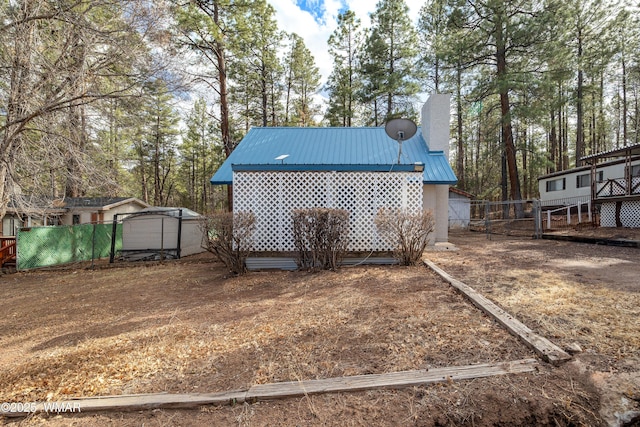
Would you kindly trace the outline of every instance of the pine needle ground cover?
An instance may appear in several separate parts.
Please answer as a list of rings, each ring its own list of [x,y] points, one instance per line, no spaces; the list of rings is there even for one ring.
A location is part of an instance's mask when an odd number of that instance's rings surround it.
[[[24,273],[2,277],[3,294],[8,295],[8,316],[3,319],[3,351],[0,381],[0,401],[55,399],[81,396],[154,392],[212,392],[239,389],[255,384],[312,379],[521,359],[533,356],[528,349],[477,310],[424,267],[369,267],[343,268],[339,273],[261,272],[235,278],[223,278],[225,269],[214,263],[177,263],[126,268]]]
[[[337,272],[254,272],[242,277],[226,277],[224,267],[207,254],[164,264],[137,264],[92,270],[80,268],[0,276],[0,288],[4,297],[0,361],[0,401],[58,400],[81,396],[162,392],[205,393],[240,389],[257,384],[515,360],[534,354],[425,267],[367,267],[343,268]],[[204,423],[251,425],[325,425],[416,424],[425,425],[493,425],[499,422],[520,425],[552,423],[559,425],[594,425],[599,415],[599,396],[584,372],[570,365],[555,369],[543,364],[539,372],[403,389],[308,396],[304,398],[188,411],[165,410],[139,413],[65,415],[62,419],[37,416],[30,421],[60,426],[79,416],[83,425],[105,425],[116,421],[122,425],[190,425]],[[464,248],[464,239],[459,252],[429,253],[431,259],[508,310],[533,329],[562,346],[577,341],[589,356],[603,351],[592,363],[616,362],[615,354],[633,354],[633,330],[625,329],[623,317],[612,321],[615,332],[590,352],[588,333],[581,341],[563,331],[563,322],[571,321],[598,332],[595,315],[591,322],[588,310],[574,310],[582,296],[576,288],[553,292],[535,289],[536,278],[553,273],[549,267],[532,261],[532,253],[523,255],[520,265],[508,257],[476,258],[490,245],[478,239]],[[623,298],[612,300],[603,291],[597,304],[619,303],[621,316],[634,315]],[[521,251],[532,241],[523,241]],[[570,279],[565,274],[556,283]]]

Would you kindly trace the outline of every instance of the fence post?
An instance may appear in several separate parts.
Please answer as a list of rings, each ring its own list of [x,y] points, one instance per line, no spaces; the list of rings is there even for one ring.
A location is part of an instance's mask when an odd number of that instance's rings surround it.
[[[160,256],[160,260],[161,262],[164,261],[164,216],[161,216],[161,239]]]
[[[567,225],[570,225],[571,223],[570,208],[572,207],[568,206],[567,209]]]
[[[490,240],[490,228],[489,230],[490,225],[490,221],[489,216],[490,212],[489,201],[485,201],[485,226],[486,238]]]
[[[182,209],[179,209],[178,225],[177,242],[177,258],[180,259],[181,257],[181,244],[182,224],[183,224]]]
[[[115,214],[113,217],[112,233],[111,240],[110,263],[114,263],[115,253],[116,234],[117,226],[117,220],[118,214]]]
[[[577,204],[578,214],[578,224],[582,223],[581,222],[581,208],[582,202],[578,202]]]
[[[533,205],[534,228],[534,237],[537,239],[541,238],[542,233],[541,228],[541,208],[540,201],[538,200],[534,200]]]
[[[594,222],[592,220],[591,202],[591,200],[590,199],[587,203],[588,211],[588,218],[590,223]]]
[[[547,228],[550,229],[551,229],[551,211],[549,210],[547,210]]]
[[[92,271],[95,267],[94,265],[95,253],[96,233],[96,223],[93,223],[92,238],[92,248],[91,263],[91,267]]]

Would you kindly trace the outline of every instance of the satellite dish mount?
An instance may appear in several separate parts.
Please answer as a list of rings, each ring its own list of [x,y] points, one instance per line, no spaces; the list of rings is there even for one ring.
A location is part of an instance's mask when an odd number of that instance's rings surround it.
[[[400,164],[400,162],[402,151],[402,142],[411,138],[417,133],[417,126],[411,119],[396,118],[388,121],[385,126],[385,131],[389,137],[397,141],[399,146],[398,153],[397,163]]]

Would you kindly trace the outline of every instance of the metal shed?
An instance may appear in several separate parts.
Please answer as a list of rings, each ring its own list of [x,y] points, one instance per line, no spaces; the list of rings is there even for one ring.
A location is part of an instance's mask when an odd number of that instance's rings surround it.
[[[151,207],[136,213],[128,215],[122,218],[122,257],[128,261],[146,260],[176,259],[205,251],[202,246],[204,235],[200,225],[203,216],[187,208],[169,208]],[[114,217],[114,224],[118,220]]]
[[[449,229],[468,229],[470,222],[470,206],[473,195],[464,191],[451,186],[449,189]]]

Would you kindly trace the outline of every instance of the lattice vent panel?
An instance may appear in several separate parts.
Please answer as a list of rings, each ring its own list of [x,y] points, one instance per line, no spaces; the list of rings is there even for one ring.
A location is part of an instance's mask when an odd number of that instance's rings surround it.
[[[620,216],[623,227],[640,228],[640,201],[626,201],[628,202],[623,202],[621,207]]]
[[[234,211],[252,211],[256,216],[256,228],[254,249],[258,251],[293,251],[292,224],[291,214],[294,209],[318,207],[327,207],[344,209],[350,212],[350,238],[349,251],[383,251],[392,249],[377,236],[374,219],[380,207],[422,209],[422,174],[418,172],[270,172],[234,172]]]
[[[640,201],[627,201],[622,203],[620,211],[620,220],[623,227],[640,228]],[[601,207],[600,218],[600,225],[603,227],[616,227],[616,203],[603,203]]]
[[[616,227],[615,210],[615,203],[602,203],[600,211],[600,227]]]
[[[640,194],[640,177],[633,177],[632,180],[631,194]]]

